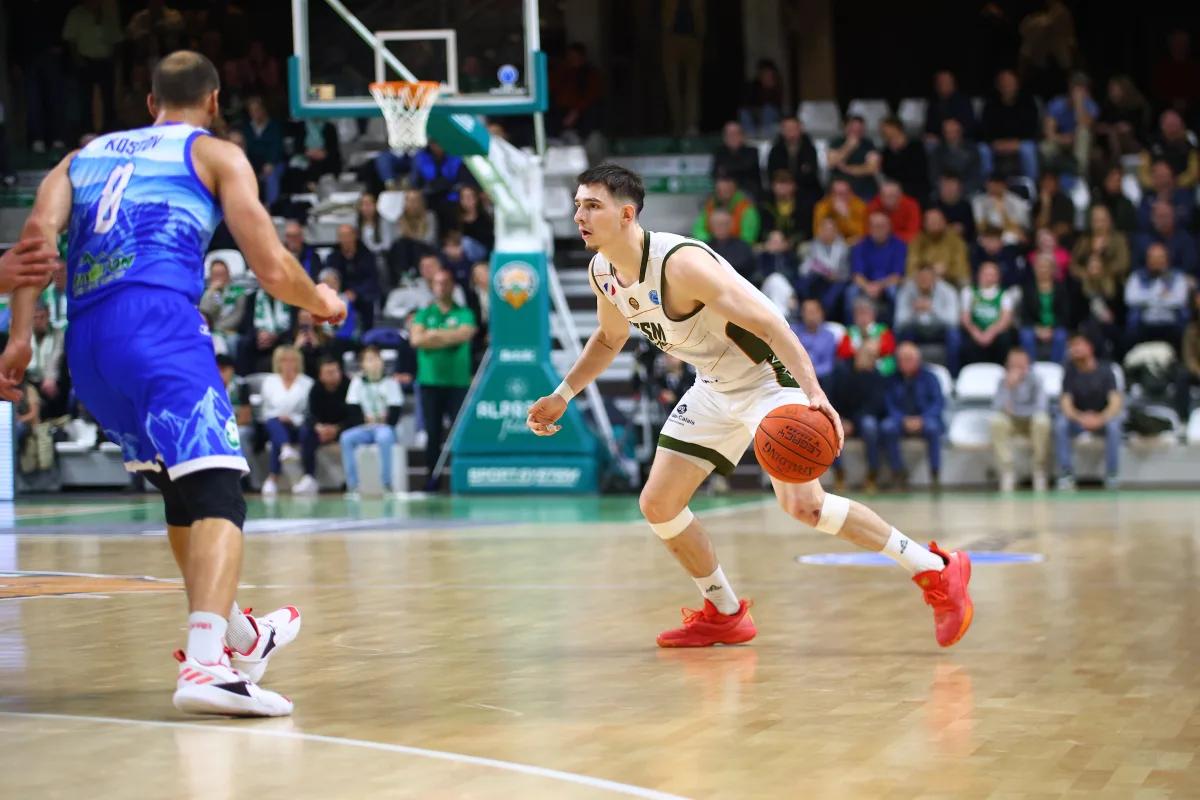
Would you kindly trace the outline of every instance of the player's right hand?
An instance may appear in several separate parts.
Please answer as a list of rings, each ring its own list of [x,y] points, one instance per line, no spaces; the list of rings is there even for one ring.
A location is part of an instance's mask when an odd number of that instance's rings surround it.
[[[22,345],[11,339],[8,345],[0,356],[0,398],[15,403],[19,402],[23,396],[21,389],[26,370],[32,358],[32,348],[27,344]]]
[[[62,266],[57,249],[51,247],[42,237],[24,238],[0,257],[0,293],[9,293],[18,288],[30,286],[45,286],[54,272]]]
[[[562,426],[555,424],[562,417],[567,407],[566,401],[556,393],[539,398],[529,409],[527,419],[527,425],[534,434],[540,436],[550,436],[558,432]]]
[[[347,313],[346,305],[332,288],[324,284],[319,284],[315,287],[318,298],[318,305],[310,310],[316,323],[326,323],[339,324],[345,320]]]

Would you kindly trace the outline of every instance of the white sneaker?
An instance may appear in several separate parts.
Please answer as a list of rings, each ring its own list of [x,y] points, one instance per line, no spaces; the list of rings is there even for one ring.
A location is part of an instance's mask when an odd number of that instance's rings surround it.
[[[175,652],[175,657],[180,663],[176,690],[173,697],[174,706],[185,713],[256,717],[274,717],[291,715],[294,703],[282,695],[263,689],[234,670],[225,656],[216,664],[202,663],[187,656],[180,650]]]
[[[1076,483],[1074,477],[1071,475],[1063,475],[1058,478],[1056,484],[1056,489],[1059,491],[1074,491],[1076,488]]]
[[[268,477],[262,486],[261,493],[264,497],[273,498],[278,494],[278,488],[275,479],[272,477]]]
[[[1047,491],[1048,487],[1048,481],[1046,473],[1043,471],[1036,471],[1033,475],[1033,491],[1039,493],[1043,493]]]
[[[343,493],[343,498],[348,501],[358,501],[362,498],[359,492],[354,490],[349,490]]]
[[[1012,471],[1001,473],[999,482],[1000,492],[1007,494],[1013,493],[1015,490],[1015,475]]]
[[[310,495],[319,493],[319,486],[315,478],[310,475],[304,475],[300,480],[295,483],[292,489],[293,494],[302,495]]]
[[[258,640],[250,650],[244,653],[230,649],[231,664],[234,668],[245,675],[248,680],[254,683],[260,682],[267,668],[268,660],[280,649],[291,643],[299,633],[302,624],[301,615],[297,608],[289,605],[276,610],[262,617],[256,618],[250,615],[251,609],[244,609],[243,613],[251,619],[259,634]]]
[[[287,462],[298,461],[300,458],[300,453],[296,446],[291,444],[286,444],[281,447],[280,454],[280,460],[283,462]]]

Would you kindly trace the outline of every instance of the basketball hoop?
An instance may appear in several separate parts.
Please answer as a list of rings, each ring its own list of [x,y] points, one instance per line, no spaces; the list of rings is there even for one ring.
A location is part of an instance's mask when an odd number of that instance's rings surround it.
[[[389,145],[393,150],[409,152],[422,148],[427,144],[426,126],[432,108],[439,96],[441,85],[435,81],[392,81],[388,82],[374,82],[369,85],[370,92],[382,111],[387,126]]]

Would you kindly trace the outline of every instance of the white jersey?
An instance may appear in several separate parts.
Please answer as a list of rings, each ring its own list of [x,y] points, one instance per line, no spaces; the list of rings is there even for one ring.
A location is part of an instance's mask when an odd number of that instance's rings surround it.
[[[680,319],[672,319],[665,312],[666,299],[672,288],[663,281],[664,266],[673,253],[684,247],[698,247],[713,259],[712,269],[724,271],[745,286],[754,298],[773,314],[783,316],[773,303],[703,242],[674,234],[645,231],[639,281],[628,287],[621,285],[610,262],[600,253],[593,257],[589,270],[599,292],[655,345],[665,352],[695,367],[699,381],[717,391],[731,391],[756,384],[792,387],[799,385],[763,341],[704,306]]]

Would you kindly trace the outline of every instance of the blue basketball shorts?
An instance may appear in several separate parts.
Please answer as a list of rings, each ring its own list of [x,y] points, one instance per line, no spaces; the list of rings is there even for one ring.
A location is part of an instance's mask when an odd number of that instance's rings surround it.
[[[109,440],[120,445],[128,471],[165,467],[171,479],[205,469],[224,468],[249,472],[240,444],[236,417],[217,368],[210,333],[201,313],[182,293],[133,284],[70,318],[66,341],[68,362],[77,398],[101,426]]]

